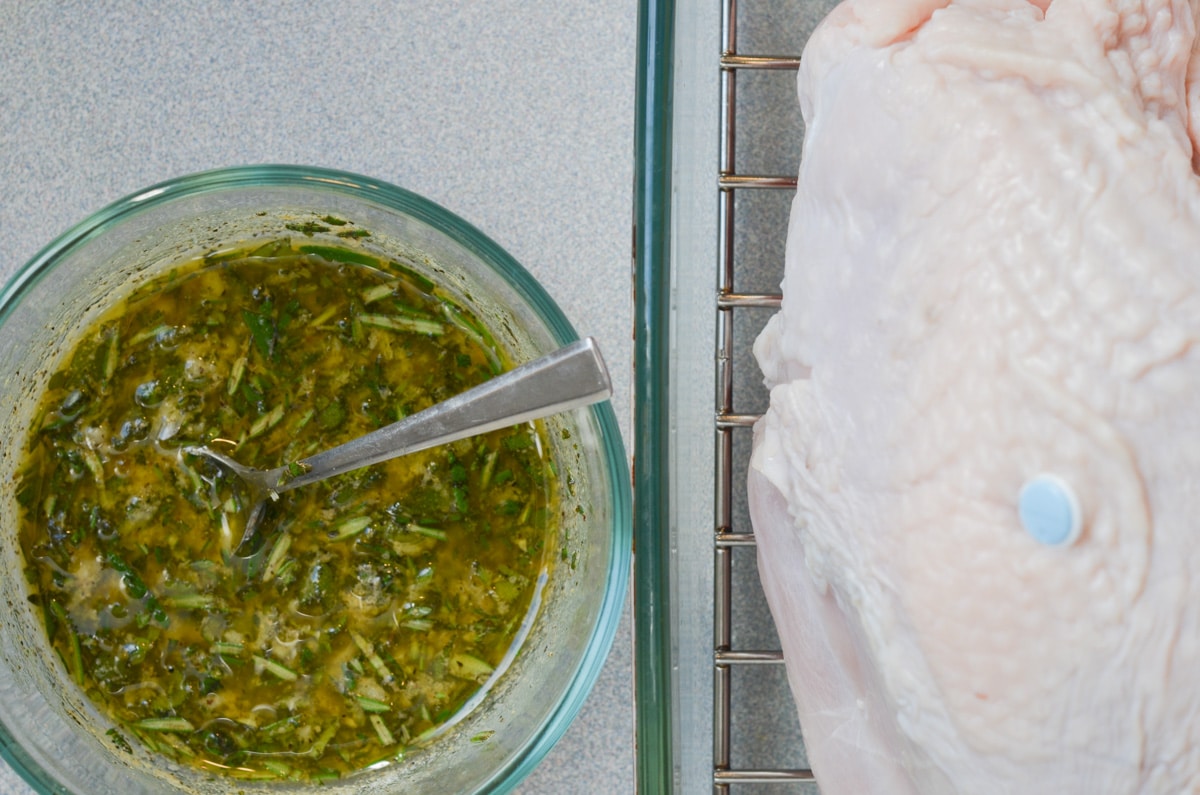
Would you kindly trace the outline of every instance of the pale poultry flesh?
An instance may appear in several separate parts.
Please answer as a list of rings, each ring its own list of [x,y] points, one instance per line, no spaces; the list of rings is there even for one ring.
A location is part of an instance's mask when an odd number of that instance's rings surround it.
[[[1200,123],[1199,1],[1166,0],[853,0],[838,7],[812,37],[804,52],[798,91],[807,130],[788,234],[783,304],[754,347],[770,392],[770,407],[756,428],[749,487],[761,578],[781,639],[806,745],[824,795],[1200,793],[1200,344],[1200,184],[1196,170]],[[1077,504],[1078,536],[1058,545],[1033,536],[1018,513],[1021,487],[1045,473],[1066,486]]]

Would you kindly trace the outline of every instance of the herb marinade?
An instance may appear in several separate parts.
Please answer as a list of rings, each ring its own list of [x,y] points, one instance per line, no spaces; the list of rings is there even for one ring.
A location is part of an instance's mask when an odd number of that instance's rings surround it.
[[[486,329],[419,275],[391,263],[374,263],[357,249],[306,245],[282,238],[257,248],[201,257],[152,282],[92,326],[65,368],[53,375],[31,438],[18,494],[23,513],[20,536],[32,593],[70,676],[120,728],[109,734],[123,748],[126,735],[179,760],[245,777],[317,779],[336,777],[400,755],[442,724],[490,675],[525,617],[552,538],[554,468],[538,429],[529,424],[394,460],[286,493],[270,506],[260,534],[238,549],[246,507],[236,484],[206,460],[181,453],[188,444],[207,444],[253,466],[277,467],[389,423],[488,379],[502,366]]]

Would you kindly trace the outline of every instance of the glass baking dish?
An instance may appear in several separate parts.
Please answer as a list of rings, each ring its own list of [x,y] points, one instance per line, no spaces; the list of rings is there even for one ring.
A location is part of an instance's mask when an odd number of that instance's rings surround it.
[[[640,16],[635,204],[635,634],[639,791],[649,793],[816,793],[772,623],[759,583],[744,486],[752,423],[768,403],[750,344],[778,305],[787,223],[804,134],[794,87],[799,56],[814,27],[836,3],[832,0],[675,0],[642,0]]]

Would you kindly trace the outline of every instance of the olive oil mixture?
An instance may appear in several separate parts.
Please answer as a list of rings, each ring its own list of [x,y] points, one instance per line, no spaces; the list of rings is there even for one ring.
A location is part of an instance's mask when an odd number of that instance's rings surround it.
[[[526,425],[412,455],[285,493],[269,507],[259,534],[239,547],[247,506],[233,478],[180,448],[203,443],[255,467],[284,465],[413,413],[492,377],[502,366],[487,330],[420,275],[347,246],[304,245],[300,237],[198,259],[147,285],[92,326],[65,368],[53,375],[33,431],[18,493],[23,513],[20,539],[33,597],[70,676],[117,725],[108,732],[118,747],[129,748],[127,736],[178,760],[244,777],[323,780],[396,758],[432,735],[491,676],[529,611],[547,551],[555,470],[537,429]]]

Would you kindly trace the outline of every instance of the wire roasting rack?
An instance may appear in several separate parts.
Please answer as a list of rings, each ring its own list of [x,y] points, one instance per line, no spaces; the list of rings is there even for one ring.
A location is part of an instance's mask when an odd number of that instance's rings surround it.
[[[752,175],[738,172],[737,146],[738,113],[737,92],[739,74],[752,70],[782,70],[794,73],[799,69],[799,57],[744,54],[738,47],[738,24],[741,5],[737,0],[722,0],[720,73],[721,78],[719,171],[717,180],[719,213],[716,358],[716,458],[714,515],[713,783],[715,795],[726,795],[734,784],[816,781],[810,769],[733,769],[732,764],[733,668],[783,664],[783,654],[778,650],[749,650],[733,645],[734,548],[752,548],[756,542],[752,531],[734,525],[734,491],[743,469],[735,465],[734,434],[747,434],[761,414],[739,414],[735,406],[735,367],[740,366],[735,315],[746,309],[778,310],[782,299],[778,293],[738,292],[739,246],[737,228],[739,191],[783,190],[796,191],[796,178],[778,175]]]
[[[820,791],[808,764],[777,637],[757,576],[757,556],[745,489],[753,426],[769,402],[751,350],[754,338],[779,307],[787,224],[804,131],[795,92],[801,50],[815,26],[837,0],[643,0],[641,21],[636,253],[638,398],[635,402],[636,557],[635,588],[638,718],[638,782],[640,792],[696,793],[710,789],[716,795],[816,795]]]

